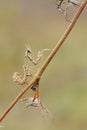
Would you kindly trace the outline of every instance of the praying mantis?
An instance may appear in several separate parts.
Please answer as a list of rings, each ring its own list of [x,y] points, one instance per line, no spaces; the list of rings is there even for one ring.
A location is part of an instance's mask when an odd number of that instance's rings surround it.
[[[31,89],[34,93],[33,97],[27,97],[23,99],[21,99],[21,101],[26,103],[26,107],[32,106],[34,107],[38,107],[41,112],[43,113],[43,118],[45,115],[45,113],[49,114],[49,113],[48,109],[44,106],[40,99],[39,94],[39,80],[37,80],[31,87]],[[23,78],[22,75],[18,72],[14,72],[13,76],[12,77],[14,82],[15,82],[19,85],[21,86],[25,84],[27,84],[28,77],[32,77],[32,75],[31,68],[30,70],[28,64],[24,64],[23,67],[24,74]],[[26,47],[25,54],[25,59],[31,61],[29,62],[33,62],[31,63],[36,66],[39,62],[43,56],[46,51],[49,51],[49,49],[44,49],[40,51],[38,51],[36,59],[33,58],[31,54],[32,54],[32,52],[30,48],[28,47]]]

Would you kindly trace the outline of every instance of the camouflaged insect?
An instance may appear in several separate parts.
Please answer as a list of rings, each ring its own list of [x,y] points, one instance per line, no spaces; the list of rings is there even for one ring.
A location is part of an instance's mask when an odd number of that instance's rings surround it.
[[[70,22],[71,22],[71,21],[68,15],[68,11],[69,7],[73,5],[75,7],[79,7],[79,6],[81,3],[81,1],[77,0],[55,0],[57,1],[57,5],[56,3],[57,7],[62,14],[64,14],[66,20]]]

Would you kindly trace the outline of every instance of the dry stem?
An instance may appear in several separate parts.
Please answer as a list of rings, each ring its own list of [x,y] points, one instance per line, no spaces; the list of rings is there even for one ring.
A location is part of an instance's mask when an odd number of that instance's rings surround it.
[[[87,0],[84,0],[81,4],[77,12],[72,20],[72,21],[68,27],[65,32],[56,45],[46,60],[39,70],[35,76],[30,82],[17,96],[12,102],[6,110],[1,116],[0,119],[0,123],[2,121],[14,106],[23,95],[33,84],[35,82],[40,79],[41,76],[52,59],[59,49],[64,42],[67,37],[71,31],[77,20],[85,7],[87,3]]]

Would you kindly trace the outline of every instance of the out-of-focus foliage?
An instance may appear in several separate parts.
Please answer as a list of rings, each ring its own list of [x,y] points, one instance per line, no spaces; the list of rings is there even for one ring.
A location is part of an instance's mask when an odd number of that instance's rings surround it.
[[[54,58],[43,75],[40,82],[40,95],[41,99],[47,107],[52,113],[52,119],[42,119],[41,115],[37,109],[33,108],[25,109],[25,106],[19,102],[16,105],[1,124],[4,125],[3,130],[16,130],[14,129],[28,130],[30,129],[35,130],[83,130],[87,129],[87,35],[86,37],[87,31],[87,8],[86,8],[79,19],[73,30],[64,44]],[[67,27],[69,23],[65,20],[63,15],[56,9],[56,2],[52,0],[40,0],[34,1],[28,0],[1,0],[0,3],[0,115],[7,108],[10,103],[16,96],[22,88],[18,87],[12,80],[13,72],[17,71],[23,73],[22,66],[24,62],[24,53],[26,44],[30,44],[33,52],[33,57],[37,56],[37,51],[46,48],[52,49],[56,44],[59,39]],[[46,58],[48,54],[46,54],[40,62],[40,64],[36,67],[39,68],[41,64]],[[30,91],[25,94],[24,97],[32,94]],[[33,70],[37,69],[32,65]]]

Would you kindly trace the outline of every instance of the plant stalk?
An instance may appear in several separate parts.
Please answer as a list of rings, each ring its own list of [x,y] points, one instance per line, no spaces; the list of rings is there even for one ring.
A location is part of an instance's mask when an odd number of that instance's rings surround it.
[[[33,83],[40,79],[43,73],[52,59],[53,59],[54,56],[57,52],[61,46],[64,42],[65,40],[68,36],[74,26],[80,15],[85,7],[87,3],[87,0],[83,0],[83,1],[80,6],[78,10],[72,20],[65,32],[56,45],[53,49],[44,63],[34,77],[26,87],[25,85],[25,87],[17,96],[12,102],[1,116],[0,119],[0,123],[2,121],[11,110],[15,105],[18,101],[24,94],[31,86],[32,84],[33,86]]]

